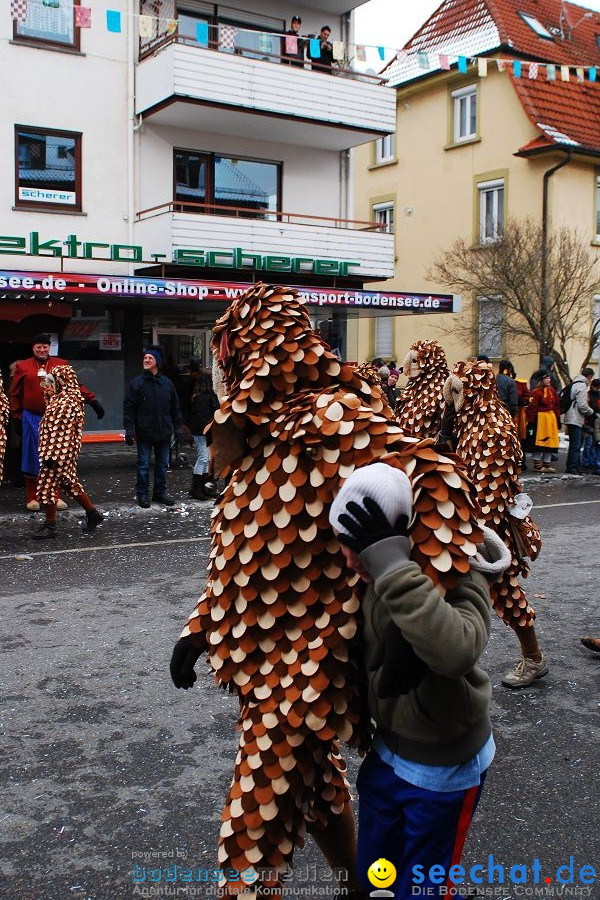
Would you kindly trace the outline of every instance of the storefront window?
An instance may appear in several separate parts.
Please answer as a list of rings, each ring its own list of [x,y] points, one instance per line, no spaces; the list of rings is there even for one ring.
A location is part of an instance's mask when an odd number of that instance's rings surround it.
[[[45,206],[75,210],[81,210],[80,171],[80,150],[81,136],[73,133],[32,129],[17,125],[15,132],[17,165],[16,170],[16,206]]]

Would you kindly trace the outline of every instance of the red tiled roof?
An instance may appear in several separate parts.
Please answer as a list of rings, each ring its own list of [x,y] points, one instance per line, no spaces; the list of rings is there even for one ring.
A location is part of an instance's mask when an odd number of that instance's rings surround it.
[[[527,63],[523,64],[523,78],[508,74],[526,113],[541,135],[519,149],[519,153],[527,154],[558,146],[581,152],[586,150],[600,154],[600,45],[600,13],[560,0],[445,0],[403,48],[405,52],[389,64],[384,71],[390,86],[398,86],[440,73],[439,54],[448,55],[450,64],[455,65],[458,56],[470,57],[490,55],[571,66],[571,81],[562,82],[558,68],[555,80],[547,81],[545,66],[540,65],[537,79],[529,79]],[[599,83],[580,82],[573,69],[577,67],[598,66]],[[552,39],[539,36],[519,13],[531,15],[552,35]],[[423,59],[418,53],[428,54],[429,68],[423,68]]]
[[[454,64],[458,55],[470,57],[501,51],[519,57],[559,64],[584,65],[600,64],[600,49],[596,42],[596,35],[600,33],[600,13],[560,0],[445,0],[403,48],[407,53],[389,63],[384,72],[390,86],[397,86],[419,78],[426,77],[438,70],[437,55],[441,53],[448,55]],[[539,37],[519,13],[524,13],[533,17],[553,35],[552,39]],[[416,54],[421,51],[434,56],[429,70],[421,68]]]
[[[519,79],[510,76],[517,95],[532,122],[543,134],[519,149],[519,153],[530,154],[548,147],[558,146],[578,152],[590,151],[594,153],[600,153],[600,84],[574,81],[547,81],[543,75],[539,80]],[[571,72],[571,80],[575,76]]]

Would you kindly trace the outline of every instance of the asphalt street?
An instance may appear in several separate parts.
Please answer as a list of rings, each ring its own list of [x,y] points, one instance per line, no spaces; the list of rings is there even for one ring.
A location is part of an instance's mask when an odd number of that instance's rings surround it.
[[[192,692],[176,691],[167,672],[171,649],[201,589],[206,567],[211,503],[190,501],[186,493],[190,470],[175,470],[170,484],[179,502],[174,509],[139,510],[132,502],[134,455],[121,449],[101,458],[83,451],[82,479],[107,516],[94,536],[80,533],[81,511],[71,509],[61,517],[59,539],[39,544],[29,536],[40,515],[23,514],[19,489],[10,487],[0,490],[0,548],[2,639],[0,661],[3,682],[0,838],[0,893],[9,900],[126,900],[140,894],[132,878],[133,866],[215,868],[220,809],[230,781],[235,753],[236,699],[216,688],[204,663],[198,663],[199,681]],[[600,897],[600,847],[596,795],[600,756],[600,656],[583,649],[578,638],[589,633],[600,636],[598,557],[600,542],[600,478],[529,477],[524,485],[535,501],[534,516],[542,530],[544,549],[527,582],[529,596],[538,613],[537,629],[551,668],[547,677],[522,691],[508,691],[499,682],[518,654],[516,638],[497,620],[483,662],[493,680],[493,718],[497,753],[464,854],[464,865],[499,863],[507,870],[516,863],[530,868],[537,858],[553,890],[559,865],[596,865],[597,882],[577,896]],[[296,854],[294,884],[326,883],[326,868],[312,842]],[[506,880],[486,896],[523,897]],[[349,753],[349,776],[354,781],[359,760]],[[187,896],[209,896],[200,883]]]

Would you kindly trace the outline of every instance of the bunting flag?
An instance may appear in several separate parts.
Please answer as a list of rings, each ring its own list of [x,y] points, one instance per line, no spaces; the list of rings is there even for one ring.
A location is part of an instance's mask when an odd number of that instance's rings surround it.
[[[356,60],[362,62],[366,62],[366,50],[364,45],[357,44],[355,50],[356,48]]]
[[[547,64],[546,68],[547,72],[547,80],[551,81],[556,79],[556,66],[553,64]]]
[[[28,7],[27,0],[11,0],[11,4],[10,8],[11,12],[11,18],[16,21],[26,21],[28,12]]]
[[[442,70],[450,70],[450,63],[448,55],[440,54],[439,57],[439,65]]]
[[[285,54],[287,55],[296,56],[298,53],[298,38],[294,35],[285,35]]]
[[[312,59],[319,59],[321,55],[321,50],[320,43],[319,39],[315,38],[311,38],[309,42],[309,54]]]
[[[561,65],[560,67],[561,79],[564,83],[570,81],[570,71],[569,66],[565,65]]]
[[[74,6],[74,26],[80,28],[91,28],[91,8],[79,6]]]
[[[596,82],[597,71],[596,67],[590,67],[588,73],[588,77],[590,82]]]
[[[521,78],[522,70],[522,64],[520,60],[513,60],[513,73],[515,78]]]
[[[153,34],[153,17],[146,15],[139,15],[139,34],[140,38],[151,38]]]
[[[333,55],[335,60],[342,61],[345,59],[345,47],[344,42],[340,41],[333,41]]]
[[[488,73],[488,62],[487,58],[478,58],[478,73],[479,77],[486,77]]]
[[[209,33],[208,29],[209,27],[207,22],[198,22],[196,25],[196,40],[199,45],[203,47],[208,47],[209,41]]]
[[[468,63],[467,58],[463,56],[458,56],[458,69],[460,73],[466,74],[468,69]]]
[[[271,34],[263,32],[259,32],[258,44],[259,52],[266,53],[271,53],[273,50],[273,39]],[[236,31],[236,38],[237,36],[237,29]]]
[[[166,30],[167,34],[171,35],[176,31],[178,24],[178,19],[168,19],[166,25]]]
[[[419,51],[417,54],[417,59],[418,63],[421,68],[426,70],[430,68],[430,63],[429,58],[427,53],[423,51]]]
[[[584,71],[583,67],[577,67],[576,70],[576,75],[579,82],[584,82],[585,78],[584,75]]]
[[[117,33],[121,33],[121,12],[114,10],[106,10],[106,26],[108,32]]]
[[[385,48],[381,46],[378,46],[378,51],[381,62],[385,59]]]
[[[500,72],[504,72],[507,64],[507,60],[498,59],[497,62],[496,60],[498,69]]]
[[[533,62],[529,64],[528,78],[532,80],[537,80],[538,76],[539,67],[537,62]]]
[[[234,50],[236,45],[236,38],[239,30],[233,26],[220,24],[219,27],[219,50]]]

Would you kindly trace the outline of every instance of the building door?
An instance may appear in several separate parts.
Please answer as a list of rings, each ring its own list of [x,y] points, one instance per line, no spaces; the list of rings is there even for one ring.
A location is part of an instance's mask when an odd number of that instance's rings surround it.
[[[210,351],[210,341],[211,331],[202,329],[163,328],[159,327],[153,327],[153,343],[161,348],[164,359],[164,368],[167,375],[172,373],[185,374],[190,371],[190,366],[200,368],[212,369],[212,357]]]

